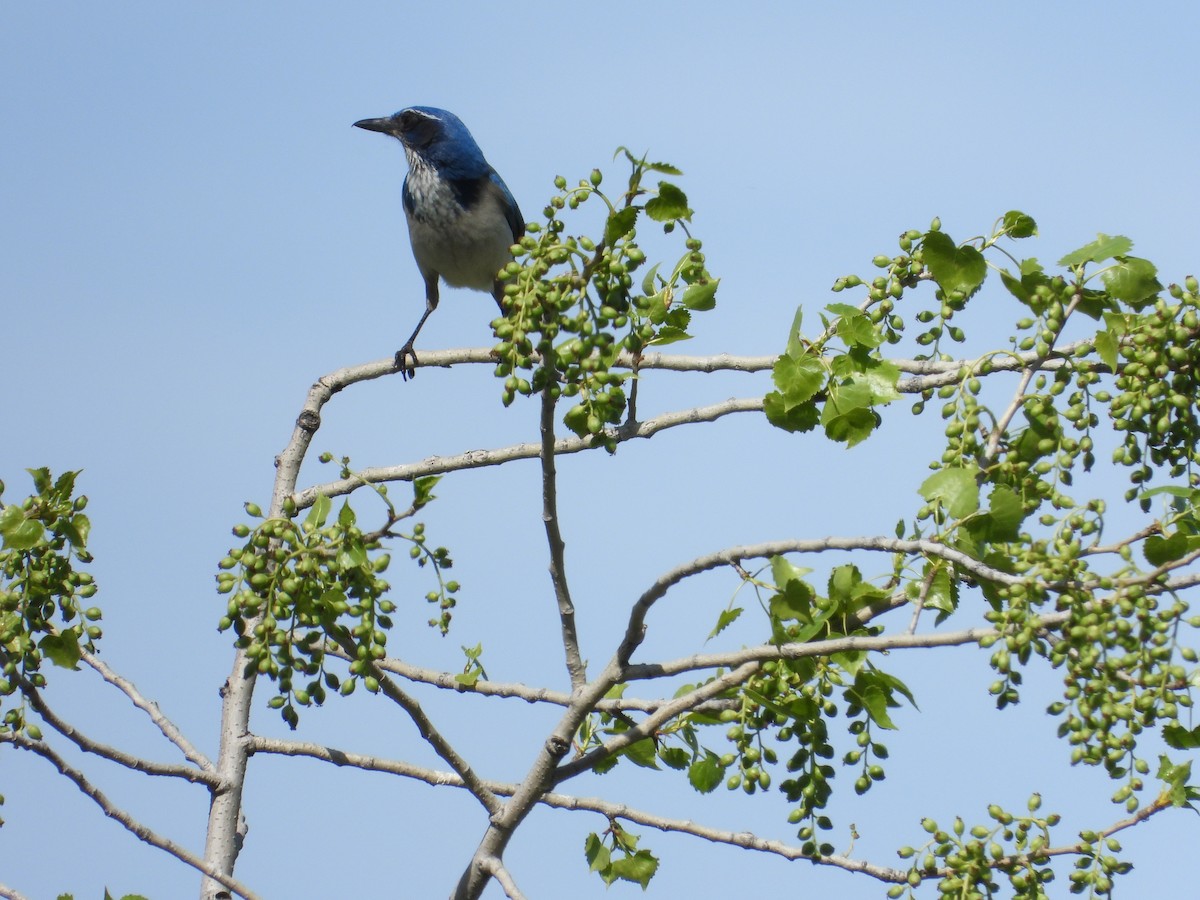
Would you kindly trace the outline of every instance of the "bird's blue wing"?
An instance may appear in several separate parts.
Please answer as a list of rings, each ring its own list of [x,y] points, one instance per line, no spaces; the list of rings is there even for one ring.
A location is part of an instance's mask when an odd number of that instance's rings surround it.
[[[514,237],[514,242],[518,241],[525,233],[525,223],[517,203],[513,195],[497,172],[493,169],[488,173],[492,185],[499,189],[505,216]]]

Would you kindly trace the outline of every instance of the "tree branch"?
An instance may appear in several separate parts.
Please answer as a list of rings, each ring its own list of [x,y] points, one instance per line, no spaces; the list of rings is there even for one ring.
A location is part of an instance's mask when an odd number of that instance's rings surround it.
[[[510,900],[525,900],[525,895],[520,891],[512,877],[499,858],[493,856],[485,858],[479,861],[480,868],[497,880]]]
[[[420,477],[470,469],[501,465],[515,460],[540,458],[543,444],[538,440],[491,450],[475,450],[448,457],[432,457],[419,462],[394,466],[370,467],[359,470],[353,478],[340,479],[297,491],[293,498],[299,510],[311,506],[318,495],[333,497],[348,494],[368,483],[411,481]],[[712,405],[663,414],[642,422],[629,423],[605,432],[619,442],[625,442],[638,438],[649,438],[661,431],[680,426],[713,421],[734,413],[762,411],[762,397],[728,400]],[[555,440],[554,455],[573,454],[593,449],[591,439],[571,437]]]
[[[445,690],[489,696],[517,699],[530,703],[544,703],[566,707],[573,701],[570,693],[543,687],[533,687],[517,682],[506,683],[480,679],[467,686],[458,681],[453,673],[420,667],[395,658],[388,657],[374,662],[377,668],[414,682],[427,684]],[[661,707],[665,699],[621,698],[602,698],[593,708],[597,711],[627,711],[652,712]],[[327,644],[325,649],[328,654],[349,662],[354,658],[337,645]],[[730,705],[725,701],[716,701],[701,708],[714,713]]]
[[[127,768],[145,774],[180,778],[193,783],[200,783],[214,788],[217,780],[211,767],[206,771],[187,765],[159,763],[138,757],[97,741],[85,735],[51,710],[38,690],[25,677],[17,676],[22,694],[44,722],[84,751],[102,757]]]
[[[558,608],[566,666],[573,689],[580,687],[586,680],[586,668],[580,653],[574,606],[571,596],[565,568],[565,545],[559,524],[557,505],[557,487],[555,453],[555,422],[556,404],[553,391],[557,386],[556,374],[552,373],[541,393],[540,431],[541,435],[540,459],[542,474],[543,519],[550,556],[549,570]]]
[[[0,898],[4,898],[4,900],[29,900],[24,895],[13,889],[1,883],[0,884]]]
[[[166,739],[179,748],[185,758],[204,772],[211,774],[215,773],[215,766],[207,757],[193,746],[174,723],[163,714],[156,703],[145,698],[132,682],[115,672],[94,654],[81,647],[81,659],[96,671],[102,679],[126,695],[133,705],[147,714]]]
[[[10,743],[18,748],[32,752],[46,759],[65,777],[76,785],[80,791],[96,803],[106,816],[114,820],[141,840],[164,851],[216,881],[246,900],[259,900],[258,896],[245,886],[180,845],[162,836],[137,820],[127,812],[117,807],[79,771],[71,766],[44,742],[30,739],[21,733],[0,733],[0,743]]]

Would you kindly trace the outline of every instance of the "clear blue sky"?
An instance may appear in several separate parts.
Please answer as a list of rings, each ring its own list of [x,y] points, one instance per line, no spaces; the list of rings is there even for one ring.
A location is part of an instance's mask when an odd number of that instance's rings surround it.
[[[27,489],[23,467],[83,468],[105,619],[104,658],[150,693],[208,753],[215,753],[217,693],[230,659],[212,579],[245,499],[267,501],[278,453],[313,379],[341,366],[390,356],[408,333],[423,304],[399,205],[401,150],[350,123],[419,103],[447,107],[462,116],[531,219],[537,218],[557,173],[576,180],[626,145],[679,165],[722,293],[687,352],[777,353],[797,304],[819,310],[834,279],[893,249],[896,234],[939,217],[953,236],[977,234],[1012,207],[1034,214],[1043,234],[1029,253],[1049,262],[1101,232],[1125,234],[1173,280],[1199,268],[1195,200],[1200,194],[1198,91],[1191,71],[1200,13],[1193,3],[920,4],[393,4],[71,3],[0,6],[0,343],[5,375],[0,471],[9,501]],[[587,656],[599,666],[632,598],[665,568],[726,545],[775,537],[886,533],[907,513],[939,429],[893,410],[887,438],[853,452],[771,431],[750,416],[624,448],[616,456],[562,461],[564,522]],[[251,830],[237,875],[270,898],[445,896],[484,827],[465,794],[294,761],[256,758],[246,794]],[[862,801],[848,796],[835,813],[862,834],[854,853],[893,863],[888,849],[919,838],[919,815],[982,817],[989,801],[1017,807],[1037,788],[1080,829],[1115,818],[1097,773],[1070,770],[1043,709],[1056,675],[1009,714],[989,710],[986,655],[964,649],[921,661],[890,660],[915,689],[922,712],[902,711],[887,781]],[[484,640],[491,677],[563,684],[533,464],[447,478],[426,518],[432,540],[450,545],[464,589],[454,632],[445,641],[424,629],[423,581],[405,569],[393,579],[412,601],[391,648],[410,661],[457,668],[460,645]],[[0,880],[35,898],[135,891],[159,900],[196,896],[193,873],[131,839],[39,759],[3,751]],[[334,399],[313,448],[378,466],[535,437],[534,403],[503,410],[488,370],[482,367],[379,380]],[[879,898],[882,888],[865,879],[642,832],[663,863],[651,897],[795,894]],[[519,777],[552,718],[521,703],[491,704],[421,693],[436,719],[488,777]],[[530,897],[637,897],[636,886],[604,887],[584,871],[582,840],[602,819],[539,811],[511,848],[512,869]],[[788,839],[783,800],[720,794],[700,802],[682,780],[636,773],[570,785],[672,815]],[[306,715],[299,736],[349,749],[433,761],[399,711],[358,696]],[[115,801],[192,848],[201,848],[206,795],[100,768],[96,781]],[[151,728],[85,675],[56,672],[50,699],[90,733],[171,759]],[[1171,855],[1200,841],[1195,816],[1163,816],[1126,842],[1140,865],[1126,888],[1132,896],[1177,896],[1185,864]],[[717,577],[673,596],[653,617],[647,659],[697,650],[734,584]],[[661,374],[644,382],[642,414],[767,391],[764,377],[690,378]],[[425,348],[488,345],[492,306],[486,295],[448,291],[420,341]],[[1017,315],[998,292],[991,335],[1000,344]],[[260,708],[255,727],[279,734],[277,718]]]

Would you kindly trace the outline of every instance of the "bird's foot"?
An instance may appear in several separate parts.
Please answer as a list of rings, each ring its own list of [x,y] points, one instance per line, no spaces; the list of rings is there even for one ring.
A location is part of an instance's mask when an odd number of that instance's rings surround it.
[[[400,372],[403,380],[407,381],[410,377],[415,378],[415,369],[418,361],[411,341],[404,345],[401,349],[396,352],[394,362],[394,369]]]

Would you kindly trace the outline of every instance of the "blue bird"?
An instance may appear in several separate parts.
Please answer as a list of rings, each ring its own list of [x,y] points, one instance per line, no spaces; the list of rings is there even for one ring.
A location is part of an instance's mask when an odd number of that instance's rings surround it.
[[[497,172],[490,166],[470,132],[457,116],[443,109],[419,106],[401,110],[390,117],[359,120],[353,126],[393,136],[402,143],[410,169],[403,183],[402,196],[414,257],[425,284],[426,309],[410,338],[395,355],[395,365],[405,380],[414,375],[417,358],[412,346],[425,322],[439,301],[439,278],[449,285],[490,292],[503,312],[504,283],[497,275],[512,258],[509,248],[525,234],[525,223],[515,199]]]

